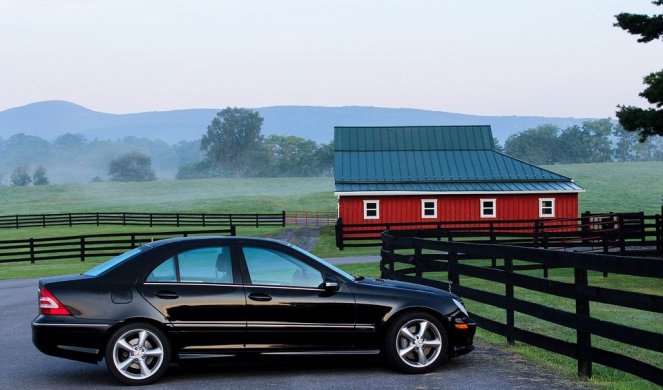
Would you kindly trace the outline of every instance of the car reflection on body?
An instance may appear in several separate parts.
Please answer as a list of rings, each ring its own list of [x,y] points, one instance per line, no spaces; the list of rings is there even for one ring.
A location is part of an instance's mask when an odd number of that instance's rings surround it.
[[[125,384],[138,385],[152,383],[164,374],[170,363],[192,358],[225,357],[247,354],[311,355],[316,354],[383,354],[394,368],[407,373],[425,373],[437,368],[446,358],[471,352],[475,326],[458,296],[442,290],[415,284],[353,276],[292,245],[275,240],[235,237],[198,237],[161,240],[129,251],[82,274],[42,279],[39,283],[39,314],[32,323],[33,344],[45,354],[96,364],[104,358],[111,374]]]

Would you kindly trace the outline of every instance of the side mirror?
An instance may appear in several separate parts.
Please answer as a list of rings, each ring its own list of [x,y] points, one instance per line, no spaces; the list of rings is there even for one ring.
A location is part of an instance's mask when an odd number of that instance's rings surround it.
[[[338,291],[340,287],[338,282],[333,280],[326,280],[324,283],[324,290],[328,292],[334,292]]]

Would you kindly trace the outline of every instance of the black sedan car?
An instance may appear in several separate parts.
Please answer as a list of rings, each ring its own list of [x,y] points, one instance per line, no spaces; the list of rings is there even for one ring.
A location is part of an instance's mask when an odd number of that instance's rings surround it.
[[[384,354],[392,366],[407,373],[423,373],[435,369],[447,358],[471,351],[475,327],[459,297],[446,291],[415,284],[353,276],[292,245],[274,240],[236,237],[199,237],[163,240],[151,243],[124,253],[80,275],[46,278],[39,281],[39,314],[32,323],[33,344],[45,354],[92,363],[105,359],[109,370],[120,381],[132,385],[150,384],[162,376],[171,362],[197,358],[231,357],[243,354],[306,355],[321,354]]]

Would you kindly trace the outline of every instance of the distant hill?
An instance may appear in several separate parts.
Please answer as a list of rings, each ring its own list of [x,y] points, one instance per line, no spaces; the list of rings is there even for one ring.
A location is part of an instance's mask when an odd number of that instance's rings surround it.
[[[91,139],[114,139],[131,136],[161,139],[171,144],[184,140],[188,141],[198,139],[206,132],[206,128],[220,108],[210,109],[191,109],[123,114],[100,113],[66,101],[45,101],[0,111],[0,137],[6,138],[17,133],[32,134],[49,140],[65,133],[80,133]],[[563,128],[580,123],[591,118],[555,118],[527,116],[481,116],[406,108],[386,108],[353,106],[341,107],[285,106],[256,108],[264,118],[263,134],[293,135],[321,142],[327,142],[333,139],[333,126],[473,125],[491,125],[495,136],[503,142],[509,135],[541,124],[550,123]]]

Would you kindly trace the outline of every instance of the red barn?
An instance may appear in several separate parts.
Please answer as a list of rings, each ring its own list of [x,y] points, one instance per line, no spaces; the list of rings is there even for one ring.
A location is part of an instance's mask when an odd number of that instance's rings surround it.
[[[422,126],[418,127],[335,127],[335,194],[338,199],[338,213],[344,224],[454,221],[489,221],[555,218],[578,218],[578,193],[585,191],[569,178],[510,157],[496,151],[490,126]]]

